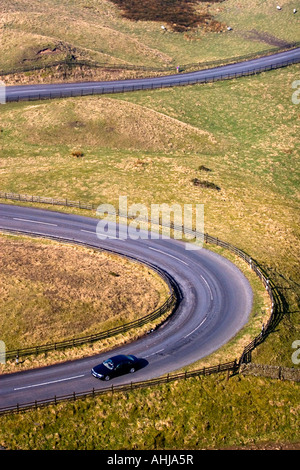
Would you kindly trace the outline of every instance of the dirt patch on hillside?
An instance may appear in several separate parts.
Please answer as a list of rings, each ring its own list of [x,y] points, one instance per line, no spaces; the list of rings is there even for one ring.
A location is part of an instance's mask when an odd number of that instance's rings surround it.
[[[243,38],[249,39],[249,40],[262,42],[269,45],[273,47],[290,47],[290,43],[284,40],[278,38],[268,33],[264,32],[260,32],[256,30],[252,29],[254,30],[244,31],[242,34]]]
[[[170,70],[168,68],[165,72],[161,71],[140,70],[112,67],[92,67],[80,65],[69,66],[62,64],[41,69],[4,75],[0,75],[0,80],[4,81],[6,85],[20,85],[42,83],[46,84],[67,82],[71,83],[81,81],[106,81],[132,79],[160,76],[170,74]],[[174,73],[176,72],[176,68],[174,66]]]

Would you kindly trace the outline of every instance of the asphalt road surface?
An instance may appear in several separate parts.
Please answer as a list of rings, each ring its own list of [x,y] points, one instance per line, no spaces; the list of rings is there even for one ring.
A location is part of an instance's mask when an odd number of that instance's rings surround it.
[[[276,68],[286,64],[300,62],[300,48],[296,48],[288,51],[237,63],[194,72],[152,78],[136,79],[102,82],[67,83],[57,84],[47,84],[12,86],[6,86],[6,101],[13,101],[46,98],[52,98],[66,96],[74,96],[109,93],[114,93],[144,89],[150,89],[204,82],[214,79],[226,78],[228,76],[240,75],[249,73],[258,72],[269,67]]]
[[[186,366],[208,355],[227,342],[247,323],[252,304],[252,293],[249,283],[237,267],[222,257],[203,248],[196,251],[185,250],[185,244],[177,240],[154,240],[150,238],[137,240],[109,238],[105,240],[99,240],[96,235],[97,219],[37,209],[1,204],[0,209],[0,228],[24,231],[44,236],[53,236],[96,245],[100,248],[112,250],[161,269],[169,274],[180,287],[182,298],[178,308],[170,320],[152,333],[131,344],[116,349],[108,354],[102,354],[70,362],[13,374],[0,376],[0,408],[42,400],[104,387],[108,384],[95,379],[90,372],[92,367],[106,358],[117,353],[133,354],[145,360],[145,367],[128,376],[113,379],[113,383],[117,384],[154,378]],[[65,84],[15,86],[6,87],[6,101],[15,101],[21,99],[33,99],[120,92],[142,89],[147,89],[188,84],[250,73],[267,68],[274,68],[300,61],[300,48],[256,59],[196,72],[154,78],[104,82],[92,82]]]
[[[227,342],[247,323],[252,305],[252,292],[248,281],[237,267],[224,258],[204,248],[197,250],[186,250],[185,243],[179,240],[169,239],[142,239],[138,240],[111,238],[100,241],[96,234],[97,219],[57,212],[11,205],[0,204],[0,228],[30,232],[46,237],[53,236],[95,245],[129,256],[141,262],[149,263],[168,273],[180,287],[182,298],[178,308],[169,321],[155,331],[132,343],[118,348],[108,353],[43,368],[0,376],[0,408],[31,402],[37,400],[50,399],[75,392],[83,392],[107,386],[107,382],[103,382],[93,377],[90,372],[91,368],[109,356],[119,353],[133,354],[145,361],[146,366],[136,372],[111,380],[114,385],[158,377],[186,366],[211,353]]]

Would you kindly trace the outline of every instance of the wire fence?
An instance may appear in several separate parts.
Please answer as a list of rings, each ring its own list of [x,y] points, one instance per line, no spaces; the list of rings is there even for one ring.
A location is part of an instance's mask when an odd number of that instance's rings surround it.
[[[217,245],[228,250],[244,260],[259,278],[263,284],[268,294],[271,301],[271,315],[261,331],[244,349],[240,357],[231,362],[196,371],[187,372],[183,374],[177,374],[158,379],[101,389],[77,393],[45,400],[37,401],[20,405],[19,404],[6,408],[0,408],[0,414],[30,409],[62,401],[70,400],[90,396],[94,396],[105,393],[115,391],[125,391],[145,387],[149,387],[171,381],[185,379],[189,377],[203,375],[225,371],[236,371],[241,365],[251,362],[251,356],[252,352],[274,329],[284,314],[286,307],[284,299],[272,281],[257,262],[245,252],[231,244],[210,235],[204,232],[203,238],[204,243]],[[143,318],[129,324],[87,337],[75,338],[71,340],[12,351],[8,351],[6,357],[11,359],[17,355],[37,354],[47,351],[61,349],[72,346],[80,345],[115,335],[143,325],[147,322],[157,318],[171,308],[175,311],[180,301],[180,290],[178,286],[172,278],[168,277],[166,273],[159,272],[167,281],[171,291],[171,295],[164,304],[160,308]],[[31,202],[48,203],[50,199],[52,204],[58,204],[60,200],[62,205],[67,205],[68,199],[45,198],[4,192],[0,192],[0,198]],[[97,207],[92,204],[87,205],[78,202],[76,207],[87,208],[84,206],[93,207]],[[81,243],[86,246],[91,246],[84,243]],[[200,238],[201,234],[196,234]],[[173,226],[175,229],[180,227]],[[68,241],[63,239],[59,240]]]
[[[101,84],[85,85],[73,87],[69,86],[66,89],[62,83],[60,88],[54,88],[50,85],[46,88],[42,90],[40,86],[38,92],[33,89],[25,91],[26,87],[22,93],[13,92],[13,93],[6,92],[6,102],[30,101],[56,99],[85,96],[111,94],[147,90],[168,88],[176,86],[186,86],[198,84],[203,84],[250,76],[272,70],[289,66],[300,62],[300,56],[263,66],[254,66],[250,70],[245,66],[244,70],[234,72],[222,73],[216,69],[212,70],[207,70],[206,76],[195,76],[191,77],[187,73],[179,77],[175,76],[169,77],[159,77],[146,80],[141,80],[135,79],[126,81],[112,82],[101,82]],[[47,89],[51,86],[51,90]]]
[[[78,200],[78,201],[71,200],[67,198],[58,198],[39,196],[34,196],[26,194],[19,194],[17,193],[0,191],[0,198],[3,199],[22,202],[33,203],[38,203],[51,205],[56,206],[54,205],[90,210],[95,210],[99,206],[94,204],[83,202]]]
[[[32,72],[55,67],[65,67],[69,68],[82,67],[86,67],[92,69],[117,70],[151,72],[158,72],[162,73],[167,72],[174,72],[178,66],[173,64],[160,66],[160,67],[140,65],[121,63],[106,63],[83,59],[73,59],[66,57],[65,59],[53,61],[48,63],[40,63],[30,64],[26,66],[16,67],[0,70],[0,76],[4,76],[21,73]],[[277,53],[287,51],[300,46],[300,42],[293,42],[280,47],[270,48],[261,51],[248,54],[245,54],[225,59],[214,60],[203,62],[198,62],[183,64],[181,64],[180,69],[181,71],[194,70],[203,70],[207,68],[212,67],[231,64]]]

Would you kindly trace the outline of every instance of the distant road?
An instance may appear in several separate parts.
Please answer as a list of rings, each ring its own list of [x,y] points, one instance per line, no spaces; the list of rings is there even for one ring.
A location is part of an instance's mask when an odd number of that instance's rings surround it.
[[[148,365],[133,376],[114,379],[115,384],[134,380],[139,381],[153,378],[186,366],[208,355],[230,340],[247,323],[252,305],[252,291],[247,280],[238,268],[224,258],[208,250],[190,251],[184,249],[184,244],[177,240],[154,240],[150,238],[136,241],[111,239],[100,241],[96,235],[97,219],[39,209],[0,204],[0,229],[20,230],[45,236],[60,237],[96,245],[100,248],[112,250],[158,268],[168,273],[180,286],[182,300],[172,319],[152,333],[132,343],[110,351],[109,356],[117,352],[134,354],[147,360]],[[65,84],[14,86],[6,87],[8,101],[121,92],[181,85],[238,76],[300,62],[300,48],[289,51],[238,63],[195,72],[154,78],[104,82],[89,82]],[[100,354],[95,356],[42,368],[0,376],[0,407],[20,405],[36,400],[45,400],[75,392],[82,392],[103,387],[102,383],[90,375],[91,367],[103,360],[108,354]]]
[[[108,81],[70,83],[27,85],[6,87],[6,100],[11,101],[55,98],[96,94],[117,93],[124,92],[177,86],[229,78],[232,78],[266,70],[278,68],[294,63],[300,62],[300,48],[294,49],[254,59],[236,63],[193,72],[151,78]]]
[[[100,241],[96,235],[97,219],[28,207],[0,204],[0,229],[19,230],[47,236],[61,237],[90,244],[119,253],[166,272],[178,284],[183,298],[172,318],[160,328],[138,340],[109,352],[43,368],[0,376],[0,408],[38,400],[50,399],[67,394],[78,393],[100,388],[108,385],[92,377],[90,371],[94,365],[117,352],[132,354],[147,361],[148,365],[135,373],[113,380],[113,384],[151,379],[186,366],[208,355],[227,342],[247,323],[252,306],[252,291],[248,281],[239,269],[226,259],[204,248],[194,251],[186,250],[183,242],[173,239],[157,239],[123,240],[112,238]]]

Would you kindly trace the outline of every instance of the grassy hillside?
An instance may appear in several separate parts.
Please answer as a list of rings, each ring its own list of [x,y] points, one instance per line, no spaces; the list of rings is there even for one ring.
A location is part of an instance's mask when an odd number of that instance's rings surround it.
[[[212,84],[111,96],[76,98],[46,102],[6,104],[0,116],[1,170],[1,190],[40,195],[59,196],[96,203],[108,202],[117,205],[119,194],[128,195],[128,203],[141,202],[149,207],[152,202],[205,203],[205,231],[241,247],[259,261],[280,288],[288,303],[288,311],[280,326],[259,350],[259,360],[291,367],[291,345],[299,334],[299,286],[298,282],[299,232],[299,173],[298,168],[299,142],[297,135],[298,106],[292,103],[292,82],[299,76],[299,65],[251,77]],[[221,190],[200,187],[193,184],[194,177],[217,185]],[[77,158],[72,155],[74,149],[82,150],[84,158]],[[202,166],[209,168],[211,172],[201,171]]]
[[[71,338],[85,336],[127,323],[144,316],[158,308],[168,298],[168,288],[158,275],[142,265],[130,262],[123,258],[106,253],[44,240],[37,240],[24,237],[1,235],[0,240],[0,306],[1,314],[0,323],[1,339],[5,342],[7,350],[27,347],[65,340]]]
[[[286,46],[292,42],[300,41],[299,14],[293,15],[293,8],[300,10],[300,0],[285,0],[281,2],[282,10],[278,11],[272,2],[261,0],[252,0],[242,3],[238,0],[228,0],[212,2],[194,1],[189,3],[178,0],[171,7],[168,0],[145,0],[141,2],[123,2],[103,0],[48,0],[38,1],[16,0],[8,2],[0,0],[1,17],[0,22],[1,53],[0,70],[20,69],[48,64],[70,58],[77,60],[91,60],[99,63],[148,67],[148,73],[155,68],[175,70],[175,66],[229,58],[251,53],[257,53],[269,49]],[[17,80],[32,80],[49,81],[63,77],[63,71],[52,73],[45,71],[32,77],[28,74]],[[120,74],[120,70],[108,75],[98,70],[98,77],[108,78]],[[10,83],[14,78],[5,77]],[[177,11],[177,21],[173,16]],[[68,74],[68,79],[72,79],[72,75]],[[227,31],[229,25],[233,30]]]
[[[199,379],[192,379],[149,389],[139,390],[128,393],[117,393],[94,399],[83,400],[18,415],[1,418],[0,437],[0,445],[7,449],[70,450],[129,450],[216,449],[245,448],[277,449],[284,448],[299,449],[299,385],[287,382],[274,381],[263,378],[235,376],[228,381],[223,374]]]

